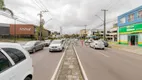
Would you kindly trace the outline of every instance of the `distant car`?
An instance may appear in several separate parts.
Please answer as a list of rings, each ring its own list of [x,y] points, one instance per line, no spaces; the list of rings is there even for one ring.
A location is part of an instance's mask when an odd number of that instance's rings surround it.
[[[28,42],[23,46],[28,52],[33,53],[34,53],[39,50],[43,50],[44,46],[42,42],[40,41],[30,41]]]
[[[90,39],[86,40],[85,39],[85,43],[91,43],[93,41]]]
[[[45,41],[45,46],[48,47],[50,45],[51,41],[52,40],[45,40],[44,43]]]
[[[0,43],[0,80],[32,80],[33,76],[33,67],[32,60],[28,52],[24,49],[23,48],[20,44],[14,43]]]
[[[49,52],[56,51],[62,51],[63,49],[63,41],[61,40],[53,40],[50,45],[49,48]]]
[[[100,41],[104,42],[105,47],[108,47],[109,45],[107,41],[103,40]]]
[[[94,41],[90,43],[90,47],[97,49],[101,49],[104,50],[105,48],[104,44],[101,40],[98,40]]]

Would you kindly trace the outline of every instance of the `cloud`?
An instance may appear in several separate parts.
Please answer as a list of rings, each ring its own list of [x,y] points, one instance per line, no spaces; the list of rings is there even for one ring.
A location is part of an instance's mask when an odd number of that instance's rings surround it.
[[[64,33],[75,33],[81,29],[84,28],[84,25],[88,25],[87,27],[91,29],[97,27],[98,27],[98,25],[102,24],[102,22],[98,17],[94,16],[97,15],[101,17],[103,20],[103,11],[102,13],[101,9],[108,9],[107,14],[107,21],[108,21],[116,19],[118,18],[116,17],[128,11],[141,5],[142,1],[140,0],[102,0],[104,1],[96,0],[5,0],[6,7],[10,8],[15,14],[16,15],[21,17],[25,22],[37,25],[39,25],[39,16],[37,15],[41,10],[45,10],[47,9],[51,12],[47,13],[44,13],[43,15],[46,23],[44,27],[51,30],[60,31],[60,26],[64,27]],[[0,18],[4,20],[3,22],[13,23],[12,19],[8,20],[10,18],[5,18],[1,16],[0,17]],[[112,22],[107,25],[108,28],[112,27],[112,24],[116,22]],[[48,21],[51,17],[52,19],[52,20],[48,22]],[[102,26],[101,28],[103,28]]]

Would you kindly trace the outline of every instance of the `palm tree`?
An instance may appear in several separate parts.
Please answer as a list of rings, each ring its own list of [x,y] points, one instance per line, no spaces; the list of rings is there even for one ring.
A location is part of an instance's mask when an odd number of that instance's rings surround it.
[[[13,11],[5,7],[4,0],[0,0],[0,10],[4,11],[8,11],[13,18],[14,14],[15,13],[11,12]]]

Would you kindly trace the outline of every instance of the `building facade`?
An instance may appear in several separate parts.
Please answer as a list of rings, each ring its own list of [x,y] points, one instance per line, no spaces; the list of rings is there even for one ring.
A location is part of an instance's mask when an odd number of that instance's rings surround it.
[[[118,41],[120,44],[133,45],[142,46],[142,6],[139,7],[123,14],[119,16],[118,17]]]
[[[116,42],[117,40],[117,32],[118,28],[116,27],[114,27],[109,30],[110,31],[109,36],[111,37],[111,41]]]
[[[89,30],[87,29],[84,29],[80,30],[80,36],[83,37],[88,35],[89,34]]]
[[[10,29],[9,29],[10,25],[8,24],[0,23],[0,36],[9,36],[10,35],[10,31],[9,33]]]

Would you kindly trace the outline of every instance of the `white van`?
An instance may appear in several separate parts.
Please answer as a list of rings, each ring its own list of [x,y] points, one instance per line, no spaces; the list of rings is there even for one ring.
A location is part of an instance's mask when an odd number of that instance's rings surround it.
[[[20,44],[14,43],[0,43],[0,80],[32,80],[33,76],[33,71],[32,60],[29,54],[26,50],[22,48]]]

